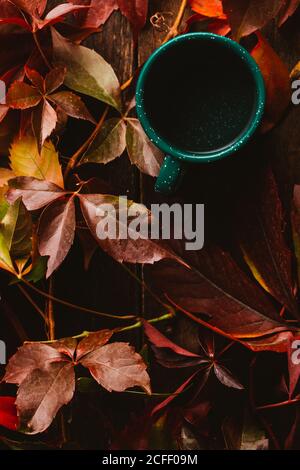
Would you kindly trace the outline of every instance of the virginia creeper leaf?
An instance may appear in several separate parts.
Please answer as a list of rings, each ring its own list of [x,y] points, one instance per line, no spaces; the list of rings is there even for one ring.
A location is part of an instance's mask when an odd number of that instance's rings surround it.
[[[136,165],[139,169],[141,171],[152,176],[158,176],[163,160],[163,154],[147,137],[138,119],[128,119],[127,124],[127,132],[126,137],[128,153],[131,163]]]
[[[59,267],[67,255],[74,241],[75,227],[76,227],[74,198],[60,199],[54,202],[44,210],[41,216],[38,229],[39,251],[42,256],[47,256],[49,257],[48,261],[47,278]]]
[[[67,72],[65,80],[65,84],[73,90],[91,96],[112,106],[119,110],[120,108],[120,89],[119,82],[111,66],[97,53],[93,50],[72,43],[59,34],[53,27],[52,33],[54,59],[58,65],[67,65]]]
[[[65,91],[61,91],[48,96],[48,99],[52,101],[57,105],[69,116],[74,118],[86,120],[95,123],[94,119],[89,112],[81,98],[75,94],[71,92]]]
[[[6,100],[7,105],[11,108],[16,109],[25,109],[33,107],[37,105],[42,99],[41,95],[37,89],[25,83],[20,81],[15,81],[10,87],[7,93]]]
[[[21,196],[25,207],[29,210],[37,210],[58,199],[62,197],[66,194],[60,187],[46,180],[40,180],[30,177],[19,177],[9,181],[9,189],[6,196],[8,201],[12,204]]]
[[[83,157],[80,163],[100,163],[104,164],[109,162],[122,155],[126,147],[126,126],[123,119],[113,118],[107,120],[102,127],[98,135]]]

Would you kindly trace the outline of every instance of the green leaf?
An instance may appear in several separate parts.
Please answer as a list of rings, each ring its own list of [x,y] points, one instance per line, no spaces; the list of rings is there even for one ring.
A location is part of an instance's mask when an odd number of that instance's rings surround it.
[[[13,273],[15,272],[13,265],[5,239],[5,238],[2,232],[0,230],[0,268],[10,272]]]
[[[126,147],[126,125],[122,119],[113,118],[106,121],[102,127],[100,132],[93,143],[82,158],[81,163],[100,163],[105,164],[122,155]]]
[[[39,256],[35,262],[34,262],[31,270],[29,274],[24,277],[27,281],[36,283],[42,279],[45,278],[47,269],[48,257],[46,256]]]
[[[9,207],[6,214],[1,223],[1,231],[10,254],[13,259],[26,258],[30,255],[32,247],[32,243],[31,239],[32,235],[32,222],[31,217],[20,198],[16,202]]]
[[[121,109],[120,94],[120,87],[119,82],[111,66],[95,51],[79,45],[74,44],[62,36],[52,27],[52,34],[54,61],[59,65],[63,65],[67,66],[67,72],[64,84],[73,90],[95,98],[108,104],[119,110]]]

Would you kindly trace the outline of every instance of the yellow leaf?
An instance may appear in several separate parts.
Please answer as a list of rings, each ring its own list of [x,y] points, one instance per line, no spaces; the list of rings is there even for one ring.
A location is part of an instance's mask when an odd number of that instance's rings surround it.
[[[10,150],[10,164],[12,169],[16,176],[27,176],[34,177],[41,180],[47,180],[61,187],[64,187],[62,172],[57,153],[54,146],[51,141],[46,141],[40,153],[39,153],[36,139],[31,136],[27,136],[20,139],[16,139],[13,143]]]

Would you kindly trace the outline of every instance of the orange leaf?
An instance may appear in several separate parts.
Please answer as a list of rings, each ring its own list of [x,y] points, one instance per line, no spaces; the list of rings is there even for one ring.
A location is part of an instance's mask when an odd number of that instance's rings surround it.
[[[224,13],[222,4],[221,0],[190,0],[190,5],[192,9],[193,10],[198,13],[204,16],[209,17],[215,18],[226,19],[226,15]]]

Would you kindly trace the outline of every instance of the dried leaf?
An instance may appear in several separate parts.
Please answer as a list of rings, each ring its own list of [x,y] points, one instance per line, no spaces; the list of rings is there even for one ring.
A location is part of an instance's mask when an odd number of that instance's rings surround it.
[[[8,201],[12,204],[20,197],[21,197],[26,208],[31,211],[39,209],[56,200],[66,195],[62,188],[46,180],[40,180],[30,177],[19,177],[9,181],[9,189],[6,196]]]
[[[26,136],[20,139],[15,139],[10,150],[10,165],[16,176],[27,176],[51,182],[63,188],[64,186],[62,172],[57,153],[54,146],[51,141],[47,141],[39,153],[36,139],[30,136]]]
[[[171,258],[176,257],[172,251],[159,240],[155,240],[136,237],[136,227],[132,227],[131,223],[137,222],[148,220],[150,215],[146,207],[129,200],[120,204],[120,198],[115,196],[96,194],[87,195],[79,194],[81,208],[86,222],[91,232],[102,249],[119,262],[142,263],[154,263],[164,258]],[[104,228],[111,223],[113,227],[116,227],[116,234],[110,234],[110,236],[104,239],[100,239],[97,234],[97,228],[99,223],[104,224]],[[126,214],[129,209],[132,215],[128,217],[130,224],[127,223]],[[101,208],[105,215],[101,215]]]
[[[48,99],[53,102],[63,110],[67,115],[77,119],[81,119],[89,121],[95,123],[94,119],[89,112],[81,98],[75,94],[71,92],[65,91],[61,91],[48,96]]]
[[[146,370],[146,366],[140,355],[135,352],[134,348],[125,343],[116,342],[101,347],[87,355],[81,360],[81,364],[89,369],[92,375],[98,383],[108,391],[112,391],[121,392],[129,388],[136,386],[142,387],[147,393],[151,394],[150,379]]]
[[[93,97],[110,105],[120,110],[120,89],[119,82],[112,68],[99,54],[92,50],[85,47],[73,44],[62,36],[52,27],[53,52],[55,60],[57,64],[67,66],[67,72],[65,80],[65,84],[73,90]]]
[[[295,297],[293,293],[294,285],[292,274],[292,259],[291,254],[284,237],[284,232],[285,224],[282,205],[279,196],[277,185],[272,171],[269,169],[259,180],[255,179],[255,191],[252,184],[244,198],[239,205],[240,209],[237,215],[238,224],[237,229],[238,237],[245,260],[255,278],[265,290],[276,298],[280,304],[284,305],[290,312],[296,315],[298,310]]]
[[[163,154],[147,137],[138,119],[131,119],[133,118],[127,120],[127,132],[126,137],[128,153],[131,163],[136,165],[139,169],[141,171],[152,176],[158,176],[163,160]]]
[[[123,119],[115,118],[107,120],[102,127],[98,135],[92,144],[88,149],[82,158],[81,163],[100,163],[105,164],[122,155],[126,147],[126,126]]]
[[[74,394],[75,388],[75,375],[73,365],[69,362],[60,361],[49,364],[47,368],[37,369],[33,370],[21,384],[19,388],[16,403],[19,412],[20,426],[25,428],[25,432],[29,434],[35,434],[43,432],[49,427],[60,408],[64,405],[70,402]]]
[[[228,17],[230,26],[231,26],[233,37],[237,42],[242,37],[250,34],[266,25],[268,22],[276,16],[282,6],[283,0],[227,0],[223,0],[223,8]]]
[[[6,99],[6,103],[10,108],[17,109],[27,109],[38,105],[42,98],[41,95],[37,89],[25,83],[20,81],[15,81],[10,87],[7,93]]]
[[[261,34],[257,32],[258,42],[251,54],[256,61],[263,75],[265,81],[267,98],[263,122],[261,128],[262,132],[266,132],[274,127],[283,115],[290,103],[291,97],[291,91],[289,75],[289,71],[287,67]]]
[[[49,256],[47,273],[46,277],[48,278],[61,264],[64,260],[73,244],[76,224],[75,215],[75,209],[74,198],[72,197],[68,199],[60,199],[54,202],[44,210],[40,219],[38,229],[39,251],[42,256]]]

